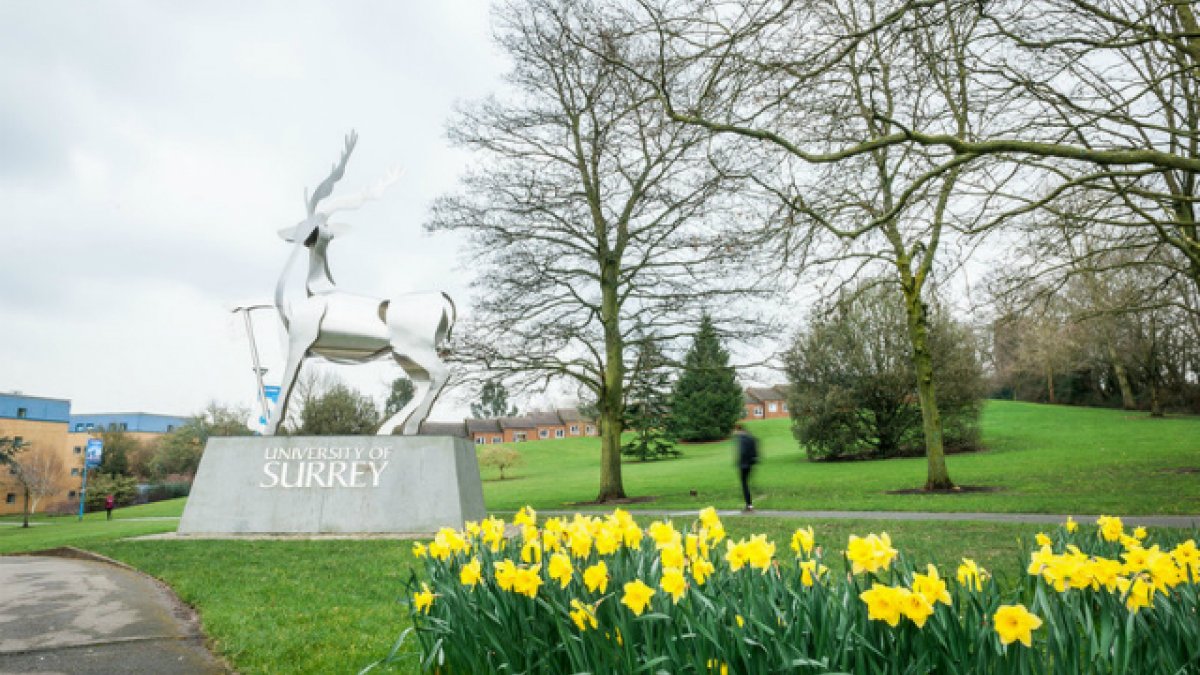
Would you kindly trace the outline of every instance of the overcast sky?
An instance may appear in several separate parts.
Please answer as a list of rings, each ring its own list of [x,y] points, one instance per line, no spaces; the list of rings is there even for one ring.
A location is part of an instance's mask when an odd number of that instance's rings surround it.
[[[341,288],[375,296],[439,288],[466,302],[466,278],[451,235],[426,235],[420,230],[432,198],[452,189],[468,157],[448,147],[443,130],[454,105],[497,90],[506,64],[490,42],[489,5],[481,0],[449,2],[88,2],[0,2],[0,202],[5,209],[0,250],[0,390],[71,399],[73,412],[144,411],[188,415],[212,400],[250,405],[255,395],[244,327],[230,309],[240,303],[269,302],[289,249],[275,231],[304,217],[303,188],[316,186],[337,156],[345,131],[357,129],[361,138],[339,194],[366,187],[398,163],[406,174],[383,199],[342,217],[355,230],[331,245],[330,264]],[[272,381],[281,371],[279,325],[271,311],[255,322]],[[350,377],[376,395],[398,370],[384,363]],[[454,418],[458,413],[452,403],[434,410],[434,418]]]

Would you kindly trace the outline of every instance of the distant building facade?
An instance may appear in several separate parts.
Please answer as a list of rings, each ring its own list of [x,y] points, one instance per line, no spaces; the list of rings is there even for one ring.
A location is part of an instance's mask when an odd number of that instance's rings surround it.
[[[777,385],[770,387],[747,387],[744,392],[744,412],[743,419],[750,420],[785,418],[789,416],[787,404],[787,385]]]
[[[38,450],[48,449],[59,454],[63,465],[62,493],[42,499],[39,511],[78,502],[78,493],[81,487],[85,448],[88,439],[107,431],[121,431],[142,442],[159,437],[186,423],[189,418],[140,412],[92,414],[70,414],[71,400],[26,395],[21,393],[0,393],[0,437],[10,437]],[[9,470],[0,469],[0,514],[21,513],[24,507],[22,489]]]

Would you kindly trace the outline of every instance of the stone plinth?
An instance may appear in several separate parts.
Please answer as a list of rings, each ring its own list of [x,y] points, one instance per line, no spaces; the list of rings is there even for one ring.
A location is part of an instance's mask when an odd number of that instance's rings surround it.
[[[178,529],[179,534],[330,533],[431,533],[442,527],[461,528],[465,520],[477,520],[486,516],[475,450],[468,440],[454,437],[392,436],[294,437],[213,437],[206,447]]]

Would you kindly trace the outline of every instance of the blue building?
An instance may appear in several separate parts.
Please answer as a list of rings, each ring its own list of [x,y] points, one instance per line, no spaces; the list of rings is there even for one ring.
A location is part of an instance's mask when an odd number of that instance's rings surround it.
[[[70,401],[66,399],[61,399],[31,396],[18,393],[0,393],[0,418],[16,420],[27,420],[35,422],[46,422],[67,423],[70,415]]]
[[[69,428],[71,432],[106,431],[119,431],[162,434],[173,431],[187,422],[190,418],[186,417],[138,412],[124,413],[74,414],[69,416]]]

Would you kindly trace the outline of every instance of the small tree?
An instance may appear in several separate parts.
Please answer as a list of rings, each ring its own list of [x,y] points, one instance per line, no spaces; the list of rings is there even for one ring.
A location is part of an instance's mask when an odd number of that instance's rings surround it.
[[[644,339],[638,344],[638,357],[634,365],[629,387],[627,391],[628,399],[626,403],[624,425],[634,436],[622,446],[622,454],[643,461],[680,455],[668,433],[668,429],[671,421],[669,400],[670,392],[670,376],[665,361],[654,340]]]
[[[88,511],[95,511],[103,508],[106,495],[114,495],[114,501],[117,506],[125,506],[132,505],[137,500],[137,480],[130,476],[123,476],[115,474],[98,474],[94,476],[89,474],[85,506]]]
[[[297,433],[301,435],[358,435],[373,434],[381,421],[378,409],[371,399],[339,382],[323,394],[307,402],[301,414],[301,425]]]
[[[817,309],[787,355],[787,372],[790,380],[789,407],[794,423],[794,433],[811,458],[919,456],[923,453],[923,427],[916,389],[917,385],[905,333],[905,312],[886,282],[865,285],[843,295],[830,307]],[[964,449],[976,446],[978,439],[978,420],[984,387],[974,336],[964,327],[939,314],[929,318],[931,352],[935,362],[935,384],[943,394],[941,400],[946,447]]]
[[[98,473],[118,475],[131,475],[128,456],[132,454],[137,454],[139,447],[139,441],[125,432],[119,430],[112,429],[101,432],[100,437],[103,442],[103,454],[101,463],[97,470]]]
[[[212,401],[204,411],[192,417],[188,422],[165,435],[158,442],[156,452],[150,463],[149,472],[156,479],[171,475],[194,476],[209,438],[213,436],[244,436],[253,434],[244,422],[251,415],[247,409],[221,405]]]
[[[686,441],[710,441],[728,437],[734,426],[743,414],[743,391],[737,381],[735,371],[729,364],[729,354],[722,346],[711,318],[706,314],[702,318],[692,346],[685,356],[683,371],[674,388],[671,400],[672,430],[676,438]]]
[[[383,415],[384,419],[390,418],[412,401],[414,394],[414,386],[412,381],[405,377],[399,377],[392,381],[389,395],[386,401]]]
[[[520,453],[513,448],[499,445],[489,445],[479,453],[479,462],[481,466],[495,468],[499,471],[499,480],[505,480],[504,471],[520,464],[522,460]]]
[[[508,404],[508,391],[499,380],[489,380],[482,385],[479,402],[471,404],[470,408],[473,417],[487,419],[509,416],[516,416],[518,412],[517,406]]]
[[[24,498],[23,527],[29,527],[29,516],[36,511],[39,503],[43,498],[52,496],[63,489],[65,476],[64,465],[60,454],[44,446],[30,447],[25,443],[25,450],[13,458],[11,465],[14,471],[14,477],[22,489]]]

